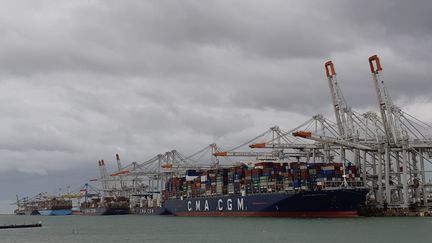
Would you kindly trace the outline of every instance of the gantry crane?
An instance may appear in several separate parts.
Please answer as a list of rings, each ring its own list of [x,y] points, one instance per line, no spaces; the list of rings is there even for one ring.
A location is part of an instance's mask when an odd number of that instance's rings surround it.
[[[324,65],[329,86],[337,125],[338,126],[339,134],[343,139],[352,139],[353,135],[353,126],[354,128],[353,121],[353,113],[350,106],[348,106],[346,101],[341,90],[337,81],[337,79],[334,65],[332,61],[327,61]]]

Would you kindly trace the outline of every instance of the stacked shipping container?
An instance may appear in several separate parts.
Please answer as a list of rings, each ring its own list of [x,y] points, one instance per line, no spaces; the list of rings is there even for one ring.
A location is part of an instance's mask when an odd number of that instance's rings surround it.
[[[336,186],[340,185],[344,174],[342,163],[310,163],[296,162],[288,163],[258,162],[252,168],[245,165],[209,170],[188,170],[185,177],[175,177],[171,178],[166,182],[164,194],[164,199],[173,198],[212,196],[232,194],[270,193],[275,192],[295,190],[319,190],[329,186]],[[349,183],[360,183],[357,168],[349,162],[345,169],[346,178]]]

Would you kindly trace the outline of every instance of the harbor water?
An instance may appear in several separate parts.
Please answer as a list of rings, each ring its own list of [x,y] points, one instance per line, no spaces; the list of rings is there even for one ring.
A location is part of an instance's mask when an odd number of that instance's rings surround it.
[[[0,225],[42,222],[43,227],[39,228],[0,230],[0,243],[47,242],[137,242],[237,242],[283,242],[304,243],[309,242],[332,243],[345,241],[350,243],[363,242],[395,243],[400,242],[431,242],[432,217],[406,217],[327,219],[287,218],[197,217],[149,216],[130,215],[114,216],[28,216],[0,215]]]

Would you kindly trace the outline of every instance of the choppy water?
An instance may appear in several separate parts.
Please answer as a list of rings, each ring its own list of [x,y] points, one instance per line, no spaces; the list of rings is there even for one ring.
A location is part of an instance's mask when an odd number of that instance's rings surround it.
[[[82,243],[87,242],[198,242],[202,243],[213,242],[245,242],[249,243],[258,242],[292,242],[301,243],[305,242],[322,243],[330,242],[334,243],[347,242],[351,243],[360,242],[390,242],[394,243],[399,242],[432,242],[432,217],[418,218],[367,218],[345,219],[305,219],[283,218],[198,218],[163,216],[141,216],[137,215],[111,216],[28,216],[0,215],[0,225],[19,223],[35,223],[42,220],[43,228],[20,229],[0,230],[0,242],[78,242]]]

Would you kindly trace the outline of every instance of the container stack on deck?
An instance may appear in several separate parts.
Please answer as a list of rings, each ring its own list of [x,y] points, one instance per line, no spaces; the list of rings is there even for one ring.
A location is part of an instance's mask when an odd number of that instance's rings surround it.
[[[343,180],[344,171],[342,163],[303,163],[299,162],[285,163],[261,162],[252,167],[244,165],[225,168],[206,170],[188,170],[185,177],[174,177],[169,179],[165,184],[164,199],[187,197],[194,197],[213,196],[239,194],[243,191],[247,194],[264,193],[298,190],[321,190],[327,187],[336,187],[340,186]],[[345,173],[347,182],[353,185],[361,185],[356,166],[349,164],[345,169]]]

